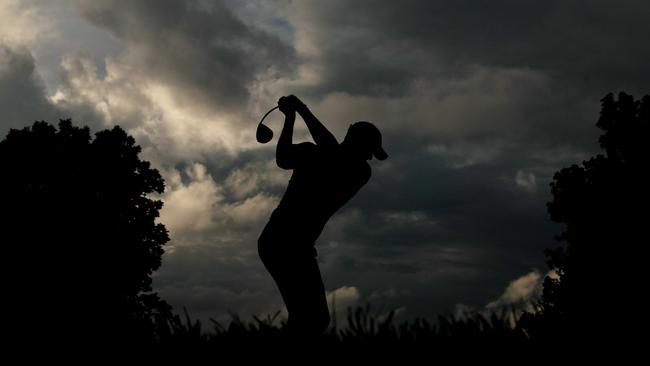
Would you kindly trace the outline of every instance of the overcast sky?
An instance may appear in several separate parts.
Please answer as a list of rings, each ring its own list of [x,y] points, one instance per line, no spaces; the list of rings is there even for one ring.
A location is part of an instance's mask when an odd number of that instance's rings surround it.
[[[0,134],[42,120],[53,122],[69,117],[96,130],[120,124],[143,148],[142,156],[158,168],[167,182],[161,219],[172,235],[153,287],[179,311],[184,305],[194,317],[228,319],[228,310],[246,317],[282,309],[279,292],[257,256],[257,238],[285,188],[291,173],[275,166],[274,151],[283,116],[277,111],[266,120],[277,136],[266,146],[254,141],[256,122],[282,95],[297,94],[341,141],[351,121],[372,120],[383,132],[388,161],[370,161],[374,173],[369,183],[332,219],[318,241],[319,260],[327,291],[336,292],[337,308],[370,302],[379,312],[397,308],[403,319],[518,302],[534,294],[547,271],[542,249],[558,245],[553,238],[562,228],[550,222],[544,205],[550,198],[548,185],[554,171],[597,153],[599,99],[609,92],[627,91],[638,97],[650,92],[649,1],[435,1],[387,0],[365,1],[234,1],[0,0]],[[311,139],[299,118],[294,142]]]

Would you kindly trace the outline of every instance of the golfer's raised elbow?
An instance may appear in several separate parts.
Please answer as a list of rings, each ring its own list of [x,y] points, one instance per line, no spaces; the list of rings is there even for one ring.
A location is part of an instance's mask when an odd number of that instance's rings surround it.
[[[290,159],[278,157],[276,157],[276,164],[279,168],[287,170],[293,169]]]

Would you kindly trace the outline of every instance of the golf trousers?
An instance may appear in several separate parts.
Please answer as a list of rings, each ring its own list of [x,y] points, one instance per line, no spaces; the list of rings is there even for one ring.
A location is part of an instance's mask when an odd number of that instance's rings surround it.
[[[301,335],[319,335],[327,328],[330,319],[327,304],[324,287],[316,257],[316,250],[313,243],[301,242],[284,231],[281,236],[271,219],[258,239],[258,253],[263,263],[273,278],[277,285],[286,306],[289,315],[288,324],[289,329],[292,333]]]

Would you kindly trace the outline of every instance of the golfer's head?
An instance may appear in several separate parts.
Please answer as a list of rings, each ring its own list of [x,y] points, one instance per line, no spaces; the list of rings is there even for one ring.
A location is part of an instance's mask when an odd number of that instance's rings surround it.
[[[371,160],[373,155],[380,160],[385,160],[388,156],[382,147],[382,135],[378,128],[372,123],[364,121],[361,121],[351,124],[345,137],[344,142],[347,144],[360,154],[367,160]]]

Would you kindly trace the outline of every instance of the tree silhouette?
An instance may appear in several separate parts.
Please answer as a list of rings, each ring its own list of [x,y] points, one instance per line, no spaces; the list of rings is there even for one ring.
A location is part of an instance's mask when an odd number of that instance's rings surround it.
[[[5,324],[11,324],[3,331],[18,333],[34,341],[52,341],[121,342],[150,339],[154,330],[154,317],[170,311],[169,306],[151,291],[151,274],[161,265],[162,247],[169,239],[165,226],[155,222],[163,202],[148,198],[147,194],[164,192],[164,182],[157,170],[151,168],[149,163],[139,159],[140,147],[119,126],[99,132],[91,139],[89,128],[74,127],[70,120],[61,120],[57,128],[45,122],[38,122],[21,130],[12,129],[0,144],[0,191],[2,195],[2,240],[5,293],[3,297]]]
[[[610,93],[601,100],[602,107],[597,126],[605,132],[598,140],[606,155],[599,154],[580,165],[573,165],[557,172],[551,185],[553,200],[546,205],[552,221],[566,225],[557,239],[567,245],[546,251],[547,263],[558,277],[545,277],[541,311],[532,330],[555,339],[578,335],[602,339],[628,334],[636,322],[632,314],[642,314],[636,311],[648,278],[643,261],[648,234],[646,228],[650,203],[646,170],[650,165],[650,151],[647,144],[650,126],[650,97],[646,95],[640,102],[624,92],[619,94],[618,100]]]

